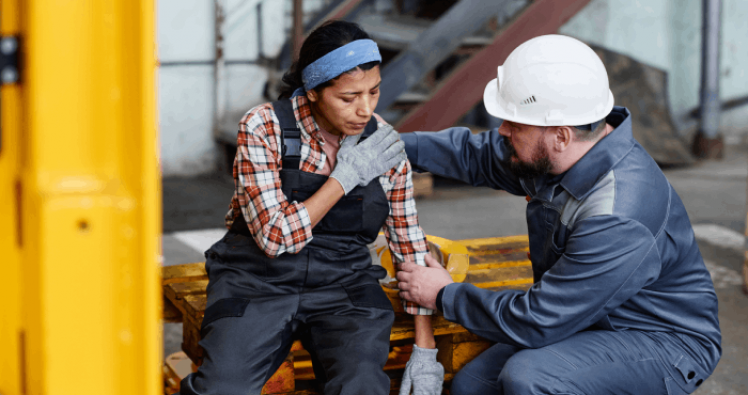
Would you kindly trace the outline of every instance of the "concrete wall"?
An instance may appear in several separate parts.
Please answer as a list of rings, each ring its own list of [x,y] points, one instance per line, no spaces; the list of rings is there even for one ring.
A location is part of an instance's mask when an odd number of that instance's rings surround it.
[[[160,129],[162,169],[165,175],[194,174],[210,171],[214,168],[216,152],[211,134],[214,106],[214,86],[213,82],[215,50],[214,29],[215,23],[213,2],[204,0],[160,0],[157,4],[157,22],[158,56],[160,64],[158,78],[158,97],[160,116]]]
[[[291,26],[292,0],[157,0],[157,29],[159,68],[158,100],[159,104],[162,169],[164,176],[196,175],[215,171],[217,164],[216,134],[226,130],[235,131],[242,115],[252,107],[263,102],[263,90],[268,74],[268,60],[276,57],[285,41]],[[305,0],[305,12],[310,16],[330,0]],[[216,44],[222,44],[223,49],[221,62],[217,56]],[[217,40],[217,30],[223,40]],[[223,13],[223,19],[217,18],[219,13]]]
[[[681,130],[686,130],[697,122],[688,116],[689,112],[698,106],[699,98],[701,51],[701,0],[592,0],[590,4],[563,27],[560,32],[630,56],[637,60],[667,71],[668,79],[669,100],[674,120]],[[748,75],[744,72],[748,62],[748,53],[742,45],[748,34],[748,26],[743,22],[748,16],[748,3],[744,0],[723,0],[722,23],[721,70],[720,96],[723,101],[748,96]],[[748,131],[748,107],[742,107],[722,114],[721,129],[727,143],[737,143],[743,141]]]
[[[219,159],[216,138],[234,135],[243,114],[254,106],[264,102],[263,91],[268,78],[270,60],[277,57],[290,32],[292,22],[293,0],[157,0],[158,56],[160,60],[158,93],[160,120],[162,170],[165,176],[184,176],[214,172]],[[304,16],[305,22],[333,0],[304,0]],[[386,11],[391,4],[390,0],[376,0],[378,11]],[[223,45],[222,58],[217,57],[216,45]]]

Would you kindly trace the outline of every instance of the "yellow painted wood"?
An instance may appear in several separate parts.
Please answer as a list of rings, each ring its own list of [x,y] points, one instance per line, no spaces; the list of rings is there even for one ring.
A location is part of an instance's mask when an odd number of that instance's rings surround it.
[[[495,246],[500,244],[506,246],[513,246],[511,245],[524,246],[521,248],[527,248],[529,241],[528,235],[517,235],[515,236],[497,237],[493,237],[473,239],[469,239],[457,240],[462,244],[466,246],[472,255],[486,249],[491,250]]]
[[[487,270],[503,268],[514,267],[520,267],[531,266],[531,262],[528,260],[522,260],[520,261],[499,262],[480,264],[474,264],[470,265],[470,270]]]
[[[21,107],[22,93],[19,85],[7,85],[0,88],[0,247],[3,255],[1,267],[3,282],[0,293],[0,394],[21,394],[24,388],[24,379],[25,371],[23,366],[24,342],[25,331],[23,318],[22,283],[22,263],[20,231],[21,212],[19,186],[22,155],[22,137]],[[18,0],[1,0],[0,5],[0,34],[5,35],[16,35],[20,33],[21,20]]]
[[[529,266],[519,266],[517,267],[509,267],[490,269],[470,270],[466,278],[466,282],[473,284],[481,288],[486,288],[498,286],[499,285],[488,285],[489,283],[513,281],[518,280],[532,280],[533,276],[532,268]]]
[[[183,282],[201,280],[207,280],[207,273],[205,269],[205,262],[198,262],[200,263],[179,264],[181,265],[165,266],[162,270],[162,283],[167,284],[175,282]]]
[[[23,39],[24,66],[19,107],[15,137],[19,156],[15,177],[22,192],[20,213],[22,229],[20,289],[25,345],[21,352],[25,363],[11,362],[26,371],[21,390],[1,388],[3,395],[157,394],[162,392],[160,323],[161,305],[160,276],[160,186],[155,99],[155,61],[154,2],[146,0],[58,1],[36,0],[2,0],[3,26],[7,3],[18,3],[23,17],[19,25]],[[3,127],[6,122],[6,91],[3,87]],[[4,379],[8,370],[17,378],[19,374],[11,368],[0,375]],[[3,189],[8,168],[2,167]]]
[[[446,262],[445,267],[450,274],[454,282],[463,282],[467,274],[469,263],[469,257],[467,248],[461,243],[451,240],[439,237],[428,235],[427,239],[433,246],[437,247],[444,261]]]
[[[188,282],[179,282],[167,284],[164,288],[164,295],[171,300],[175,301],[178,299],[184,299],[185,296],[190,295],[204,295],[208,284],[208,279],[203,280],[199,280]]]
[[[427,235],[427,241],[431,255],[445,267],[452,277],[453,281],[458,282],[464,281],[469,265],[469,259],[468,250],[464,245],[459,242],[435,236]],[[394,279],[396,274],[392,257],[382,233],[380,233],[379,237],[374,244],[379,260],[379,264],[387,270],[389,276]],[[399,308],[395,307],[397,311],[402,311],[402,307]]]
[[[528,285],[528,288],[533,283],[532,278],[523,278],[521,279],[511,280],[482,283],[480,287],[488,289],[489,288],[501,287],[515,285]]]
[[[479,287],[493,290],[512,289],[527,289],[532,283],[532,273],[530,262],[526,259],[527,237],[492,238],[485,240],[470,240],[467,245],[429,236],[430,247],[442,259],[479,248],[482,252],[476,264],[471,254],[469,266],[467,259],[461,263],[467,267],[465,281]],[[184,313],[182,318],[184,334],[182,346],[186,354],[197,364],[202,363],[203,351],[199,345],[201,325],[207,301],[205,290],[207,285],[204,263],[195,263],[163,268],[164,296]],[[468,333],[464,327],[448,321],[441,315],[435,315],[431,321],[440,351],[437,358],[445,367],[445,379],[450,380],[457,371],[492,344],[476,335]],[[403,368],[409,356],[410,347],[415,335],[412,317],[403,313],[401,301],[397,295],[397,290],[384,288],[397,314],[390,335],[392,347],[385,370],[396,371]],[[294,380],[307,380],[314,377],[308,353],[302,349],[298,343],[292,347]],[[275,378],[286,385],[290,383],[291,371],[287,370],[283,373],[276,373]],[[390,262],[390,257],[383,257],[384,249],[377,253],[378,258]],[[396,377],[392,382],[396,388],[399,382]],[[460,251],[455,250],[455,244],[462,246]]]

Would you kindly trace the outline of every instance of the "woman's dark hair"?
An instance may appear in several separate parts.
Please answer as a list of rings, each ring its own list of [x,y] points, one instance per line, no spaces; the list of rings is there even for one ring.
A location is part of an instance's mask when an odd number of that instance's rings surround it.
[[[306,67],[330,52],[351,42],[362,39],[370,39],[369,35],[356,24],[351,22],[336,20],[325,23],[310,33],[303,43],[300,51],[299,58],[282,77],[283,85],[279,98],[290,98],[297,88],[303,87],[302,72]],[[374,61],[360,65],[346,72],[351,72],[357,69],[370,70],[381,62]],[[333,81],[326,81],[313,89],[318,92],[331,85]]]

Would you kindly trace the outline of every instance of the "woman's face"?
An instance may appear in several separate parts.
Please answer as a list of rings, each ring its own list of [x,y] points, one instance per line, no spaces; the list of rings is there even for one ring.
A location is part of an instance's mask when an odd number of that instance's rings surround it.
[[[379,65],[365,71],[358,69],[350,73],[344,73],[337,79],[332,81],[332,85],[325,88],[320,92],[313,90],[307,91],[307,96],[311,103],[312,112],[318,125],[334,135],[356,135],[362,133],[366,125],[369,121],[378,102],[381,79]]]

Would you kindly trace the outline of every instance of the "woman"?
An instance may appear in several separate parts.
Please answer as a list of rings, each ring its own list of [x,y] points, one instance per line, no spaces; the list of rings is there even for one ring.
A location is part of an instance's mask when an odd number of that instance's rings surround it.
[[[323,383],[325,394],[388,394],[390,385],[383,368],[389,353],[389,336],[394,317],[392,307],[377,281],[386,275],[384,268],[372,265],[367,245],[373,241],[383,226],[392,254],[398,262],[411,261],[423,265],[427,249],[424,235],[417,222],[410,168],[396,130],[372,118],[379,95],[381,57],[375,43],[355,24],[335,20],[313,31],[303,44],[299,60],[284,77],[286,99],[253,108],[241,119],[234,170],[236,189],[226,221],[229,232],[206,252],[208,277],[208,304],[202,326],[203,363],[199,370],[182,381],[180,394],[257,394],[286,357],[294,338],[299,338],[312,357],[315,376]],[[436,352],[429,311],[408,303],[405,310],[416,315],[416,345],[406,372],[421,394],[440,394],[443,369],[435,360]]]

